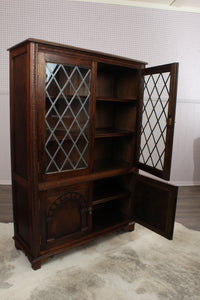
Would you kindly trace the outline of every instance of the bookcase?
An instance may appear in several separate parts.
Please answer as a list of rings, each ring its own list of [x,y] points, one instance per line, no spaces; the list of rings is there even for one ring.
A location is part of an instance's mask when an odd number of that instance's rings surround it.
[[[24,251],[31,263],[33,269],[38,269],[49,257],[112,232],[124,229],[132,231],[136,222],[172,240],[177,196],[177,188],[165,182],[170,179],[170,171],[172,152],[178,70],[178,63],[148,68],[144,62],[112,55],[34,39],[29,39],[10,48],[10,101],[12,178],[14,226],[14,239],[16,248]],[[148,173],[154,175],[154,179],[149,177]],[[142,176],[140,170],[146,171]]]

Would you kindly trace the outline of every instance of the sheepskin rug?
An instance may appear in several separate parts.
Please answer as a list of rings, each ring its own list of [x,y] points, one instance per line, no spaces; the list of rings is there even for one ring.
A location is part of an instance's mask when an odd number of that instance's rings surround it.
[[[176,223],[173,242],[168,240],[137,224],[134,232],[116,233],[68,251],[51,259],[41,266],[43,267],[36,271],[32,270],[30,264],[24,254],[20,251],[15,249],[12,238],[13,234],[13,224],[8,224],[0,223],[0,299],[3,300],[60,300],[64,299],[75,300],[135,300],[139,299],[144,300],[164,299],[183,300],[200,300],[200,232],[190,230],[180,224]]]

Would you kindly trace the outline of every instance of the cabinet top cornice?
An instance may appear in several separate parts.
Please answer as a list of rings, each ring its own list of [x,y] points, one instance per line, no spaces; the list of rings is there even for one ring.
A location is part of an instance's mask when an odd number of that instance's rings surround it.
[[[76,47],[62,44],[58,43],[51,42],[38,39],[30,38],[29,38],[13,46],[8,49],[9,51],[28,43],[34,43],[39,45],[40,46],[46,47],[61,48],[70,50],[75,52],[79,52],[83,54],[89,54],[93,57],[106,58],[117,60],[121,60],[126,61],[131,63],[131,62],[139,64],[143,67],[148,63],[146,62],[129,58],[115,55],[98,51],[90,50]]]

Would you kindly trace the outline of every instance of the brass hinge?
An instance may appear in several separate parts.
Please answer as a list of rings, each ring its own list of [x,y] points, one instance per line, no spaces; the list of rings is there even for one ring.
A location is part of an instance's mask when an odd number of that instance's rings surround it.
[[[39,77],[40,70],[40,66],[38,62],[37,69],[37,73]]]
[[[89,215],[92,215],[92,207],[89,207],[88,212],[89,210]]]
[[[172,118],[170,116],[167,120],[167,126],[171,126],[172,124]]]

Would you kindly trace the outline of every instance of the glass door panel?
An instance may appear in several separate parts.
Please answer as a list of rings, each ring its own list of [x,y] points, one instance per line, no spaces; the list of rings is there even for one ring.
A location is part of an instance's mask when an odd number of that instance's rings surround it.
[[[165,179],[169,179],[171,163],[173,139],[175,116],[176,96],[177,88],[178,66],[177,62],[172,64],[149,68],[143,70],[143,77],[144,89],[143,98],[140,99],[139,108],[140,120],[138,123],[138,135],[136,165],[141,169]]]
[[[88,169],[89,147],[89,116],[90,94],[90,89],[91,69],[75,65],[61,64],[47,62],[45,67],[46,71],[45,88],[45,174],[49,173],[84,169]]]
[[[166,73],[162,73],[144,76],[144,102],[142,114],[143,114],[142,122],[141,143],[141,147],[140,151],[139,162],[140,162],[163,171],[164,165],[164,157],[166,140],[167,122],[166,122],[168,115],[169,91],[170,73],[168,72]]]

